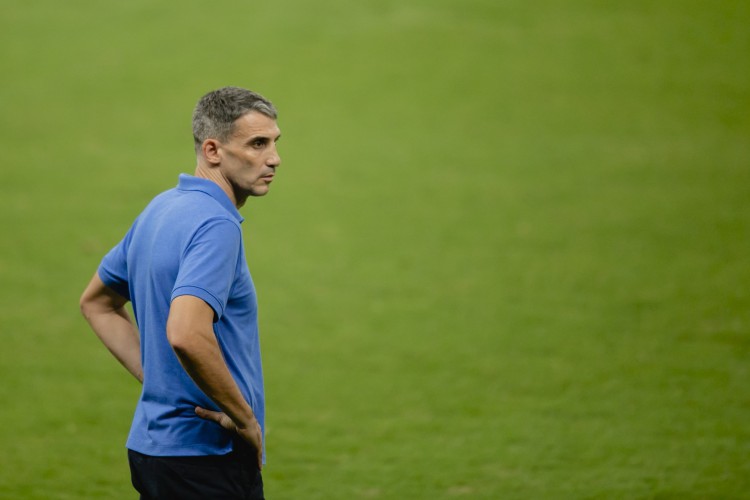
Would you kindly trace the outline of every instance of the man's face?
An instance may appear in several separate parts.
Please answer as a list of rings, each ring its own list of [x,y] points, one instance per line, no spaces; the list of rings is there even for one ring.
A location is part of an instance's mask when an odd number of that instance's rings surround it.
[[[252,111],[235,120],[233,133],[227,141],[219,144],[219,150],[221,154],[221,169],[224,176],[233,189],[237,202],[241,205],[248,196],[264,196],[268,191],[276,170],[281,161],[276,148],[276,143],[280,137],[280,131],[275,120],[263,114]]]

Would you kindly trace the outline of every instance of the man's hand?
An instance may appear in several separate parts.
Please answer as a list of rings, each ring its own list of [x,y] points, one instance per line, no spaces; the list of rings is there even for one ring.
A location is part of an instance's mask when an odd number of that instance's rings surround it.
[[[229,416],[222,412],[218,412],[205,409],[201,407],[196,407],[195,412],[199,417],[216,422],[224,428],[230,431],[235,432],[244,440],[252,446],[257,452],[257,461],[258,469],[262,470],[262,452],[263,448],[262,441],[262,431],[257,419],[253,419],[251,424],[246,428],[239,428],[232,420]]]

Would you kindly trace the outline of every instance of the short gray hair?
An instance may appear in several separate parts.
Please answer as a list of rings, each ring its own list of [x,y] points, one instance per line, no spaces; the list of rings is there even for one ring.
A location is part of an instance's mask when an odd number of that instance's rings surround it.
[[[237,119],[249,112],[256,111],[275,120],[278,114],[272,103],[257,93],[243,88],[228,86],[210,92],[202,97],[195,107],[192,118],[193,135],[196,152],[200,150],[201,145],[206,139],[211,138],[224,142],[230,137],[233,131],[234,123]]]

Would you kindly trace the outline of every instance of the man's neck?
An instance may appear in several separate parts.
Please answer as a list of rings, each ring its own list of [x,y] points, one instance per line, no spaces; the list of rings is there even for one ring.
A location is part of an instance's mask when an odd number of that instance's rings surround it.
[[[227,195],[236,208],[238,209],[244,205],[246,199],[239,200],[236,195],[236,194],[229,183],[216,168],[207,167],[199,162],[196,167],[194,175],[196,177],[206,179],[211,181],[218,185]]]

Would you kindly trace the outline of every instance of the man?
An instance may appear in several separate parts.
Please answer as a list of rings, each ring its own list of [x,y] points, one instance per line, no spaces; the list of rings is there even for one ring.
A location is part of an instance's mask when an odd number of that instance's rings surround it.
[[[192,116],[197,163],[194,176],[180,174],[178,186],[155,197],[137,218],[121,242],[106,255],[80,299],[81,311],[95,333],[127,370],[143,384],[127,443],[133,484],[143,498],[263,498],[261,469],[264,458],[264,397],[258,332],[256,291],[245,260],[239,209],[249,196],[265,196],[281,161],[275,145],[280,136],[275,107],[262,96],[242,88],[226,87],[206,94],[198,103]],[[131,300],[137,324],[133,324],[125,306]]]

